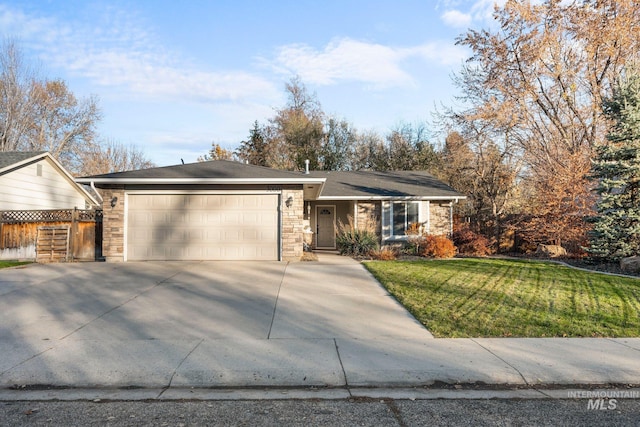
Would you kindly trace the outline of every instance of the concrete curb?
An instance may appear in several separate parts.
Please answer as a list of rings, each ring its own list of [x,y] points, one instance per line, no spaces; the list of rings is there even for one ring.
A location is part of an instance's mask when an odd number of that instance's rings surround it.
[[[179,388],[159,389],[155,388],[143,389],[103,389],[79,388],[40,390],[18,390],[0,389],[0,401],[8,402],[15,401],[91,401],[95,402],[124,401],[191,401],[262,400],[344,400],[348,399],[403,400],[486,400],[493,399],[508,400],[512,399],[521,400],[543,399],[552,400],[568,400],[597,398],[640,399],[640,387],[600,388],[587,389],[583,388],[505,388],[503,389],[485,389],[411,388],[231,388],[217,389]]]

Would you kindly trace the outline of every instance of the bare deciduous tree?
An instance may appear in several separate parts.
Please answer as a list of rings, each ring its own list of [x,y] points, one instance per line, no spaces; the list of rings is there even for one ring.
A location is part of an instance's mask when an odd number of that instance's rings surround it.
[[[94,142],[84,145],[82,150],[79,154],[80,161],[72,172],[79,176],[97,175],[102,174],[155,167],[155,164],[148,159],[142,150],[132,144],[128,146],[111,140],[107,140],[100,143]]]
[[[285,151],[293,167],[299,170],[304,170],[305,160],[309,160],[312,169],[319,168],[320,155],[322,143],[324,114],[316,95],[309,93],[298,76],[286,84],[285,88],[288,96],[288,104],[282,109],[277,111],[275,116],[271,121],[270,129],[266,135],[270,140],[271,147],[276,150],[273,164],[279,164],[278,158],[282,160],[283,150]]]
[[[62,80],[50,80],[42,82],[37,81],[33,83],[34,113],[31,119],[31,126],[26,142],[30,151],[48,151],[55,157],[60,159],[63,163],[70,164],[78,160],[85,145],[92,143],[95,136],[95,126],[101,117],[96,97],[78,100]]]
[[[17,151],[26,145],[27,135],[32,126],[32,119],[36,99],[33,95],[35,76],[34,70],[25,63],[21,53],[13,41],[5,41],[0,49],[0,151]]]
[[[562,217],[569,213],[581,212],[591,197],[589,181],[585,179],[594,146],[604,140],[607,123],[601,112],[602,98],[610,91],[612,83],[627,62],[637,59],[640,45],[640,3],[630,0],[570,1],[548,0],[540,3],[509,0],[502,6],[497,6],[494,14],[498,30],[469,31],[457,42],[472,49],[473,54],[457,81],[463,91],[463,99],[472,107],[461,114],[471,121],[479,120],[490,125],[497,133],[508,130],[510,140],[520,148],[525,162],[524,175],[537,200],[547,200],[556,210],[556,216],[547,217],[547,209],[536,212],[543,204],[530,206],[532,217],[544,218],[549,227],[562,230]],[[572,183],[571,198],[563,191],[555,191],[557,182]],[[565,237],[556,234],[556,239],[571,238],[576,230],[566,229]],[[574,216],[573,224],[577,227],[585,226]],[[538,227],[526,227],[535,232]]]
[[[509,145],[495,143],[489,129],[481,128],[479,122],[463,121],[459,124],[463,133],[453,132],[448,134],[441,154],[441,165],[438,175],[455,189],[468,196],[467,209],[463,214],[472,217],[477,230],[492,238],[498,250],[501,245],[501,241],[505,226],[505,215],[513,205],[518,183],[518,176],[521,169],[521,158],[513,153]]]
[[[95,140],[95,125],[101,117],[97,99],[93,97],[78,99],[69,89],[64,81],[41,79],[25,60],[14,41],[5,41],[0,50],[0,151],[48,151],[72,171],[82,169],[79,165],[84,159],[83,154]]]
[[[225,149],[217,143],[212,142],[212,146],[208,153],[202,156],[198,157],[197,161],[200,162],[215,160],[235,160],[236,157],[233,151]]]

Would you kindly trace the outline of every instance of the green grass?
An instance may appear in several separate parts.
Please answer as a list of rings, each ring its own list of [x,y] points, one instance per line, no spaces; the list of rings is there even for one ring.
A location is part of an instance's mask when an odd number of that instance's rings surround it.
[[[0,259],[0,269],[17,266],[28,264],[31,262],[6,261],[1,261]]]
[[[397,261],[374,261],[364,263],[375,277],[421,322],[437,337],[640,337],[640,279],[626,278],[582,271],[551,263],[516,260],[492,259],[456,259],[451,260]]]

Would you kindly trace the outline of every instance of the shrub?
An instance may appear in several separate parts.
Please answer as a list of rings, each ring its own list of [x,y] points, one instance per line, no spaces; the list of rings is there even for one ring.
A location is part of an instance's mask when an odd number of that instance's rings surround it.
[[[402,247],[401,252],[406,255],[415,256],[420,256],[422,251],[421,249],[423,246],[424,240],[424,236],[409,236],[406,242]]]
[[[450,239],[443,235],[424,235],[425,240],[423,244],[424,248],[422,254],[423,256],[433,258],[452,258],[456,253],[456,247]]]
[[[378,250],[375,250],[371,251],[369,255],[374,259],[377,260],[385,260],[383,261],[395,260],[397,257],[397,252],[393,248],[387,247],[385,247]]]
[[[375,227],[373,221],[366,221],[357,228],[354,225],[352,216],[348,216],[348,223],[346,224],[339,220],[338,223],[338,234],[336,238],[336,243],[341,255],[361,256],[365,256],[373,251],[378,249],[378,238],[375,232]]]
[[[421,232],[422,224],[418,223],[411,223],[407,229],[405,233],[407,236],[406,247],[405,245],[404,252],[408,255],[420,255],[422,246],[424,242],[424,238]]]
[[[409,236],[415,236],[413,235],[419,236],[421,233],[422,224],[418,222],[413,222],[415,223],[410,223],[407,229],[406,230],[405,234]]]
[[[454,244],[460,253],[465,254],[479,256],[485,256],[492,253],[489,240],[486,237],[475,232],[467,225],[463,223],[453,234],[452,239]]]

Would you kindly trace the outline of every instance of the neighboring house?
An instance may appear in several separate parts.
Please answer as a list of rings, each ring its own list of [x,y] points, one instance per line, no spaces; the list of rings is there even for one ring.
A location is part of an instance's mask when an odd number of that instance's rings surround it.
[[[40,210],[63,209],[85,209],[99,204],[97,198],[75,182],[73,177],[47,152],[0,152],[0,211],[15,210]]]
[[[314,248],[335,249],[337,220],[347,223],[350,214],[357,225],[368,219],[373,220],[383,243],[405,239],[404,231],[411,222],[421,222],[425,232],[450,233],[452,224],[452,204],[465,197],[425,172],[291,172],[227,161],[210,161],[198,163],[107,174],[76,179],[81,183],[98,187],[103,198],[103,254],[108,261],[153,260],[282,260],[300,259],[305,233]]]
[[[88,212],[83,210],[101,205],[99,198],[74,181],[73,177],[47,152],[0,152],[0,259],[34,259],[52,261],[62,259],[96,259],[96,211],[92,210]],[[92,220],[88,221],[86,216],[92,216]]]

